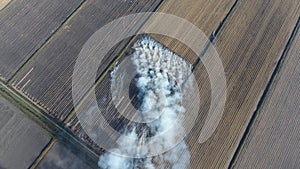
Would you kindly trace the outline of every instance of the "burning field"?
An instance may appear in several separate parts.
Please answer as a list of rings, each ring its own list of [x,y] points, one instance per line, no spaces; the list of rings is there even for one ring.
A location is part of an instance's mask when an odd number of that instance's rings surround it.
[[[189,164],[190,154],[189,149],[182,137],[186,131],[184,124],[184,118],[186,109],[183,103],[184,89],[188,87],[193,87],[193,80],[189,76],[192,68],[189,63],[154,40],[147,36],[143,36],[133,46],[134,51],[129,60],[132,65],[129,69],[133,68],[135,73],[134,77],[131,81],[129,91],[129,96],[132,100],[132,104],[136,110],[126,110],[121,116],[131,116],[130,123],[126,123],[117,129],[123,134],[117,141],[117,146],[106,153],[100,156],[98,164],[100,168],[111,169],[154,168],[167,168],[178,169],[187,168]],[[118,91],[124,86],[124,82],[129,76],[125,69],[129,68],[118,64],[111,73],[111,87],[112,95],[115,100],[122,97],[123,93]],[[127,91],[126,89],[121,89],[122,91]]]

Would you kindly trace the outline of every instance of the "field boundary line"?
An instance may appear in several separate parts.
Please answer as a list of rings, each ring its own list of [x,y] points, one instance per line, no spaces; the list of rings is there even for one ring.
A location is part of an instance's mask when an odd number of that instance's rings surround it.
[[[51,140],[49,142],[40,153],[38,156],[28,168],[31,169],[35,169],[38,165],[44,158],[52,148],[56,142],[58,140],[51,138]]]
[[[235,8],[236,10],[236,6],[239,0],[235,0],[235,1],[231,7],[230,9],[222,20],[219,24],[218,26],[211,34],[202,51],[200,55],[192,65],[193,65],[193,71],[194,69],[197,65],[198,65],[201,60],[201,59],[205,54],[209,48],[211,44],[212,45],[216,39],[217,34],[218,34],[226,21],[231,13],[232,13]]]

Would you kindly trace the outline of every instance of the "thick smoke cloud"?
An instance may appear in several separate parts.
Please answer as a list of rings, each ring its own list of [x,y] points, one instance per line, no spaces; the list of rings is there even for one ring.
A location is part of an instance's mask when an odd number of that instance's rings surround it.
[[[133,46],[134,52],[131,57],[132,62],[135,67],[137,74],[135,81],[138,89],[137,97],[141,102],[140,111],[143,118],[147,123],[142,127],[135,125],[122,129],[123,135],[128,137],[121,137],[117,140],[118,146],[112,153],[108,152],[100,156],[98,164],[100,168],[107,169],[127,169],[144,168],[148,169],[161,168],[183,169],[188,167],[189,163],[190,155],[188,147],[183,140],[178,145],[178,136],[184,132],[182,118],[186,110],[182,105],[182,94],[181,87],[183,83],[187,83],[186,79],[192,67],[187,62],[149,37],[143,37]],[[150,157],[146,154],[154,154],[153,151],[158,152],[166,147],[175,146],[167,152]],[[122,156],[122,154],[136,154],[137,158]],[[112,74],[112,81],[119,77],[115,77],[114,72]],[[154,139],[158,135],[163,139]],[[146,144],[150,142],[155,144]]]

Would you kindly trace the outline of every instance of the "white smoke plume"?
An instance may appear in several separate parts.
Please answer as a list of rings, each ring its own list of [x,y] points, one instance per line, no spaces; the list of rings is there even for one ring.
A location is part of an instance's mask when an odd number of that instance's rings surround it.
[[[189,164],[190,155],[188,147],[183,140],[178,145],[178,136],[184,132],[182,124],[182,117],[186,111],[182,104],[182,92],[181,88],[187,77],[191,69],[191,65],[180,57],[164,47],[159,43],[147,36],[145,36],[133,45],[134,51],[131,58],[137,72],[136,81],[136,86],[139,90],[137,97],[141,102],[140,111],[144,120],[148,122],[141,130],[139,126],[133,126],[124,129],[122,134],[131,138],[120,137],[118,141],[118,147],[112,153],[108,152],[100,156],[98,164],[101,169],[132,169],[139,168],[152,169],[156,168],[181,169],[187,168]],[[175,147],[165,153],[150,157],[146,155],[154,152],[159,152],[167,147],[171,147]],[[121,154],[136,154],[138,158],[132,158],[118,155]],[[163,139],[155,139],[155,135],[160,135]],[[113,71],[112,76],[112,80],[116,78]],[[150,142],[155,144],[146,144]]]

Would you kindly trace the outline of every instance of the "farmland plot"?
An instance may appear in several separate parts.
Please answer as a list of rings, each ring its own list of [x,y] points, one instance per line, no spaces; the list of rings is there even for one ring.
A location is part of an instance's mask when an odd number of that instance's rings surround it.
[[[239,143],[249,121],[253,113],[256,109],[258,103],[272,74],[279,59],[282,55],[289,38],[299,17],[300,5],[293,1],[246,1],[240,0],[237,4],[235,9],[225,22],[219,33],[217,34],[215,42],[219,54],[224,66],[227,80],[227,97],[226,104],[223,116],[215,132],[205,143],[201,144],[197,141],[199,135],[201,123],[195,126],[195,131],[187,138],[192,150],[191,167],[196,168],[200,164],[206,168],[223,168],[228,166],[233,155]],[[199,66],[196,70],[196,76],[202,76],[199,73],[203,72],[204,67]],[[207,98],[202,99],[207,100]]]
[[[44,0],[27,0],[23,1],[13,1],[6,6],[3,10],[0,11],[0,35],[1,39],[0,44],[0,79],[6,81],[10,79],[14,74],[42,45],[60,26],[73,12],[82,2],[84,0],[62,0],[64,1],[56,0],[52,1]],[[0,7],[1,7],[1,0]]]
[[[59,120],[62,121],[72,109],[71,82],[74,64],[81,49],[84,44],[91,35],[107,23],[119,17],[133,13],[147,11],[152,11],[160,2],[160,0],[128,1],[91,0],[87,2],[73,18],[68,22],[64,26],[53,38],[39,53],[37,57],[33,58],[17,76],[13,81],[11,85],[32,100],[37,105],[43,108],[48,113]],[[106,58],[101,69],[103,70],[120,51],[125,46],[129,39],[128,38],[113,48]]]
[[[45,146],[50,141],[50,137],[47,132],[34,122],[28,118],[23,114],[13,105],[2,97],[0,95],[0,136],[1,134],[0,143],[0,168],[14,169],[15,168],[25,168],[29,167],[38,156]]]
[[[297,168],[300,164],[299,162],[300,154],[299,142],[300,138],[299,128],[300,124],[300,109],[299,104],[300,90],[300,83],[299,79],[300,75],[300,70],[299,66],[300,62],[300,40],[299,23],[298,26],[298,31],[284,59],[283,63],[280,67],[279,72],[272,83],[271,88],[266,97],[266,101],[265,102],[259,111],[248,136],[246,139],[235,163],[234,168],[249,168],[249,166],[260,168],[265,168],[269,167],[276,168]]]

